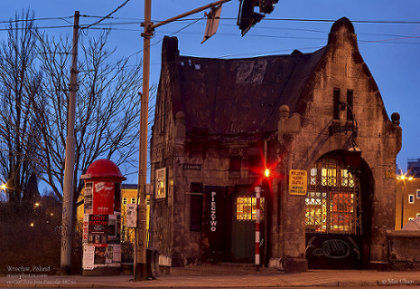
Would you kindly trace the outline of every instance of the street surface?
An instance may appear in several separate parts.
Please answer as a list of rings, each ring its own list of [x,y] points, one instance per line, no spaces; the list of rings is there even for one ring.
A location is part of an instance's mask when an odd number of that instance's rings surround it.
[[[187,268],[172,271],[177,275],[160,276],[155,280],[133,282],[133,275],[105,276],[85,276],[77,275],[63,276],[55,275],[49,276],[43,275],[35,276],[21,275],[0,276],[0,288],[8,288],[12,287],[21,288],[119,288],[188,288],[192,289],[219,288],[227,289],[240,288],[254,289],[265,288],[359,288],[397,287],[420,288],[420,271],[386,271],[364,270],[311,270],[301,273],[286,273],[274,270],[261,270],[260,272],[250,271],[232,275],[231,268],[216,267],[209,267],[206,271],[199,271],[207,268],[196,266],[194,271]],[[210,268],[218,271],[211,272]]]

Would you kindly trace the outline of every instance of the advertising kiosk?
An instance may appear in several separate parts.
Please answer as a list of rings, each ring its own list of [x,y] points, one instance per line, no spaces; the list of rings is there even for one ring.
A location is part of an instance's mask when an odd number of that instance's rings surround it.
[[[118,168],[112,161],[105,159],[100,159],[93,162],[88,168],[85,174],[81,176],[85,183],[84,192],[83,245],[83,275],[116,275],[120,274],[121,262],[121,246],[120,242],[121,220],[121,182],[125,179]]]

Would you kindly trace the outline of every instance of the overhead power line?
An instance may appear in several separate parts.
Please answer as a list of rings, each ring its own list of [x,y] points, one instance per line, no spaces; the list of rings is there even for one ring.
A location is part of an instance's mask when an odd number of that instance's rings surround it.
[[[72,25],[60,25],[56,26],[51,26],[39,27],[35,27],[32,29],[51,29],[66,28],[70,28],[74,26]],[[22,30],[29,29],[25,27],[14,27],[12,28],[0,28],[0,31],[9,31]]]
[[[93,23],[85,27],[80,27],[83,29],[87,29],[98,24],[106,19],[123,7],[131,0],[126,0],[125,2],[120,5],[115,9],[111,12],[96,22]]]
[[[29,22],[38,21],[57,20],[61,20],[65,21],[69,23],[66,19],[71,19],[74,17],[72,16],[65,16],[63,17],[48,17],[38,18],[24,19],[6,20],[0,20],[0,24],[5,24],[23,22]]]
[[[111,15],[115,13],[127,4],[131,0],[127,0],[111,12],[105,16],[86,15],[82,15],[82,17],[89,18],[100,18],[99,20],[91,24],[80,27],[83,29],[92,29],[115,30],[124,30],[121,28],[105,27],[101,28],[93,26],[113,26],[117,25],[121,26],[126,25],[139,25],[143,19],[137,18],[111,17]],[[400,24],[419,25],[420,21],[396,20],[352,20],[352,23],[365,24]],[[68,20],[74,16],[64,16],[62,17],[49,17],[25,19],[7,20],[0,20],[0,24],[5,24],[21,22],[61,20],[71,24]],[[316,19],[294,18],[265,18],[265,20],[270,21],[299,22],[309,22],[332,23],[336,22],[336,20],[330,19]],[[205,20],[205,17],[189,18],[179,19],[173,22],[193,22],[193,24],[201,20]],[[73,26],[65,25],[54,25],[50,26],[36,27],[39,29],[44,29],[67,28]],[[110,22],[102,23],[103,21],[111,19],[130,20],[126,22]],[[236,20],[236,18],[228,17],[220,17],[221,20]],[[10,28],[5,29],[0,28],[0,32],[11,29],[21,29],[16,27]],[[159,22],[159,20],[155,20],[153,21]],[[135,32],[139,30],[131,30]]]

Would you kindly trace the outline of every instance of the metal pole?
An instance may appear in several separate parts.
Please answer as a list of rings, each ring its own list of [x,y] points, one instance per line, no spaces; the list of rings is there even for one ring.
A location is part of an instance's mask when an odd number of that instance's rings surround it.
[[[401,195],[401,231],[404,225],[404,203],[405,195],[406,185],[404,180],[403,183],[403,187]]]
[[[140,132],[139,164],[138,187],[138,213],[135,244],[134,277],[135,281],[145,280],[147,276],[146,258],[147,240],[147,230],[146,226],[147,222],[146,188],[147,180],[147,136],[148,114],[149,88],[150,60],[150,39],[153,34],[153,29],[186,16],[190,15],[231,0],[221,0],[201,7],[155,24],[151,23],[151,0],[145,0],[145,15],[143,24],[144,30],[142,34],[144,46],[143,49],[143,92],[141,96]]]
[[[139,168],[138,183],[139,183],[138,190],[139,201],[138,212],[137,236],[136,240],[135,249],[134,280],[136,281],[145,280],[147,276],[146,263],[147,235],[147,230],[146,226],[147,222],[146,188],[147,180],[147,136],[148,114],[149,88],[150,58],[150,38],[152,34],[151,25],[151,0],[145,0],[145,19],[143,24],[144,28],[144,33],[142,34],[144,42],[143,55],[143,79],[141,101],[140,128]]]
[[[151,28],[154,29],[165,24],[169,23],[181,18],[197,13],[209,8],[214,7],[223,3],[231,1],[232,0],[219,0],[221,1],[214,2],[200,7],[184,13],[170,18],[166,20],[162,21],[152,25]]]
[[[79,19],[79,11],[75,11],[74,18],[72,52],[72,63],[69,90],[68,113],[68,121],[66,143],[66,152],[64,178],[63,197],[62,220],[61,253],[60,258],[60,266],[63,273],[68,273],[71,266],[72,238],[73,224],[73,183],[75,155],[75,140],[74,135],[75,113],[75,100],[77,89],[77,55],[78,41]]]
[[[255,232],[255,261],[256,271],[259,271],[260,263],[260,213],[260,207],[261,187],[256,185],[255,189],[256,201],[256,216],[255,225],[256,223]]]

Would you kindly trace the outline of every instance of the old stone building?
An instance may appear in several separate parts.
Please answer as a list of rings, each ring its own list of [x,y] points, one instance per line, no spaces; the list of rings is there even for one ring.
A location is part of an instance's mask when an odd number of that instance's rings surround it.
[[[151,211],[150,246],[157,248],[161,256],[161,263],[177,266],[208,261],[253,262],[255,246],[255,204],[254,187],[261,184],[263,189],[260,251],[263,264],[278,267],[288,271],[302,271],[308,268],[354,268],[383,266],[389,258],[385,230],[394,228],[395,216],[395,160],[401,146],[401,131],[397,112],[389,119],[376,83],[359,52],[354,27],[348,19],[342,18],[333,24],[325,47],[314,52],[305,54],[295,50],[291,55],[278,55],[241,59],[214,59],[183,56],[179,54],[177,37],[164,37],[161,72],[151,144],[151,180],[155,187]],[[271,177],[264,178],[261,172],[266,168],[271,168]],[[293,172],[300,174],[300,184]]]

